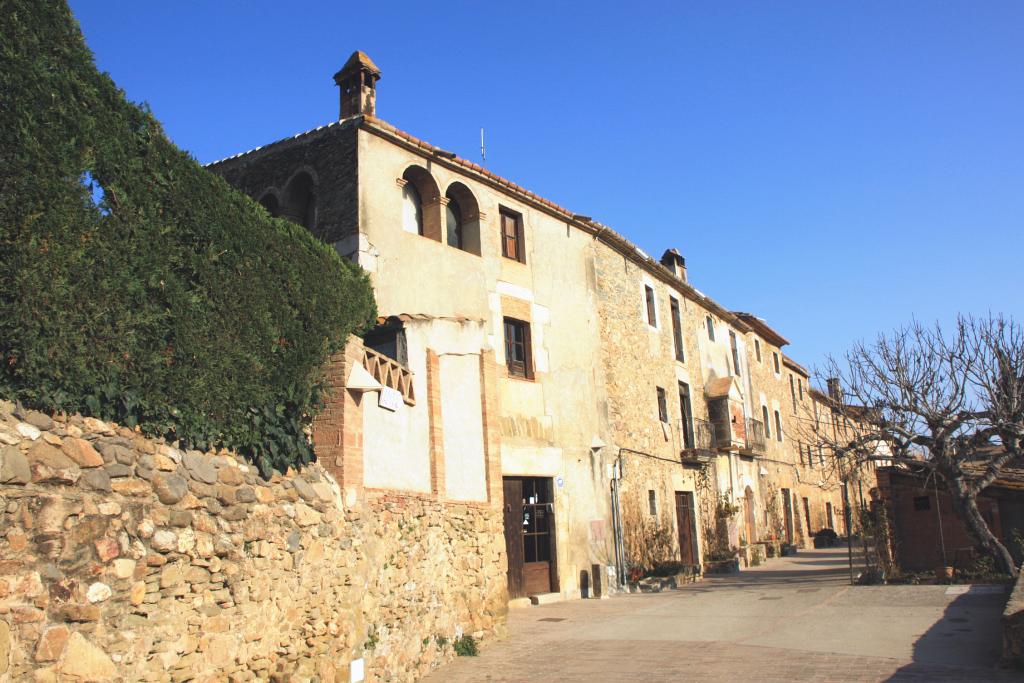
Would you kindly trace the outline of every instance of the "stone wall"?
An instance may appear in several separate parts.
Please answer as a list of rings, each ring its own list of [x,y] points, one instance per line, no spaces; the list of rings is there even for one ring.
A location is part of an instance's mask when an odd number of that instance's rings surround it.
[[[465,633],[484,638],[500,629],[506,607],[501,510],[497,505],[448,503],[419,497],[368,491],[352,506],[344,505],[337,483],[318,465],[265,480],[239,458],[227,452],[205,454],[142,438],[130,430],[88,418],[53,419],[0,404],[0,682],[23,680],[220,681],[225,680],[350,681],[349,664],[362,657],[368,681],[412,680],[453,655],[451,642]]]
[[[336,122],[306,134],[297,140],[289,139],[265,146],[247,154],[222,160],[209,165],[208,169],[222,176],[232,185],[257,201],[268,192],[274,195],[280,202],[284,202],[289,180],[297,173],[305,171],[310,174],[314,182],[313,192],[316,198],[316,218],[312,233],[325,242],[331,244],[357,232],[359,218],[356,120]]]

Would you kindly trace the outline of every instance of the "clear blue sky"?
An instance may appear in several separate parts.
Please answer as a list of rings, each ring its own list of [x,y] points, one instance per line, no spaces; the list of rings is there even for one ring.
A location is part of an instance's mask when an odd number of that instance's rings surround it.
[[[355,48],[365,50],[384,72],[378,87],[377,114],[395,126],[479,162],[479,127],[487,129],[487,167],[570,209],[609,224],[655,257],[674,246],[687,258],[692,284],[729,308],[754,312],[793,341],[787,352],[806,365],[912,319],[949,321],[956,312],[1003,312],[1024,321],[1024,2],[898,2],[514,3],[505,3],[201,2],[154,3],[72,0],[71,5],[100,66],[136,101],[147,101],[174,141],[205,163],[336,119],[339,98],[331,77]]]

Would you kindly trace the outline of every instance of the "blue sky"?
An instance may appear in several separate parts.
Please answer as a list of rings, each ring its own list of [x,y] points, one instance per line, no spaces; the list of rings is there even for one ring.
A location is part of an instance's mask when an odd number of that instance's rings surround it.
[[[377,115],[417,136],[479,163],[479,128],[487,128],[487,167],[570,209],[607,223],[655,256],[675,246],[687,259],[692,284],[729,308],[754,312],[793,341],[788,353],[808,366],[912,319],[949,321],[957,313],[1003,312],[1024,321],[1024,278],[1020,275],[1024,225],[1024,2],[882,2],[530,3],[363,3],[198,2],[154,3],[73,0],[70,4],[101,67],[136,101],[147,101],[174,141],[205,163],[336,119],[339,97],[331,77],[355,48],[365,50],[382,70]]]

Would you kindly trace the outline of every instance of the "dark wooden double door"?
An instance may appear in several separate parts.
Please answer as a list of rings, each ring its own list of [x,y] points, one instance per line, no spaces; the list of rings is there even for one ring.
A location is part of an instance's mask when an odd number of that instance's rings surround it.
[[[683,492],[675,491],[675,504],[681,563],[685,565],[698,565],[698,553],[696,543],[696,518],[693,492]]]
[[[508,565],[508,586],[510,599],[558,591],[556,555],[554,499],[552,479],[540,477],[504,477],[503,481],[504,501],[504,525]]]

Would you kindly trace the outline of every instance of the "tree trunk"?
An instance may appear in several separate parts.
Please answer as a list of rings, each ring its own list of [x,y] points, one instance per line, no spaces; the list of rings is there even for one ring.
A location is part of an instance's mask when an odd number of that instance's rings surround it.
[[[969,533],[983,550],[994,559],[997,570],[1017,577],[1018,571],[1009,552],[990,530],[981,514],[977,504],[976,495],[971,492],[961,477],[949,479],[951,492],[953,496],[954,509],[965,525]]]

